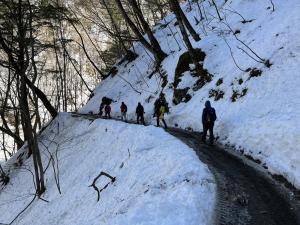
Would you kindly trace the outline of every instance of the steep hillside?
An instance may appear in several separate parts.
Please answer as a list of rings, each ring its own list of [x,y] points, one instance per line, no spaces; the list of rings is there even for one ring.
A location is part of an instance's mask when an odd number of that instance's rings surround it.
[[[299,105],[300,93],[298,87],[300,83],[298,68],[300,61],[300,43],[299,38],[300,4],[298,0],[280,1],[274,1],[274,10],[271,1],[261,1],[257,0],[249,1],[239,0],[235,1],[217,1],[223,21],[219,21],[215,8],[205,1],[202,8],[203,20],[200,21],[200,12],[197,3],[185,3],[182,7],[191,22],[201,36],[202,40],[198,42],[191,40],[195,48],[202,49],[203,66],[212,76],[212,81],[202,87],[199,83],[199,77],[195,77],[192,68],[184,54],[187,50],[184,45],[174,15],[170,15],[153,29],[164,51],[170,55],[163,61],[160,73],[152,74],[154,69],[154,62],[152,56],[137,42],[133,50],[140,56],[135,60],[130,62],[120,60],[116,65],[116,73],[100,83],[94,92],[94,96],[81,111],[87,113],[92,111],[96,113],[102,97],[107,96],[117,101],[112,105],[114,116],[120,116],[119,109],[122,100],[128,105],[130,117],[134,118],[135,108],[139,100],[144,106],[147,113],[147,121],[154,124],[153,113],[153,103],[161,91],[165,93],[171,109],[170,113],[167,117],[167,122],[172,126],[202,130],[201,123],[201,113],[205,101],[209,99],[217,110],[218,118],[216,125],[216,130],[221,143],[234,145],[237,149],[259,160],[273,173],[284,175],[292,183],[300,189],[300,128]]]
[[[168,225],[177,224],[212,224],[215,201],[215,185],[213,177],[206,166],[199,161],[195,153],[180,141],[158,128],[133,125],[112,121],[98,120],[90,120],[78,117],[74,118],[69,114],[61,114],[50,125],[39,139],[40,146],[46,171],[45,176],[47,189],[41,200],[34,201],[16,220],[13,224],[39,225],[65,225],[76,224],[80,225],[105,224],[116,225],[151,224],[155,225],[160,224]],[[22,165],[17,165],[17,158],[21,158],[26,147],[18,152],[5,166],[7,172],[9,169],[10,183],[0,190],[0,224],[8,224],[34,199],[34,185],[31,172],[33,168],[31,158],[23,161]],[[107,173],[97,179],[94,187],[90,186],[101,171]],[[97,200],[97,192],[95,188],[101,189],[99,202]]]

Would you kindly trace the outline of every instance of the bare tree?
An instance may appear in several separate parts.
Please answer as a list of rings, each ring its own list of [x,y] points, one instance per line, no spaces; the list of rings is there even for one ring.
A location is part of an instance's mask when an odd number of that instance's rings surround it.
[[[140,20],[141,24],[149,39],[151,44],[156,51],[157,51],[160,56],[161,54],[162,60],[165,56],[166,58],[166,54],[162,51],[160,46],[151,29],[149,25],[146,21],[141,10],[138,5],[136,1],[137,0],[128,0],[132,7],[139,20]]]
[[[177,5],[179,5],[178,10],[183,23],[189,32],[192,36],[195,41],[200,41],[201,39],[198,33],[194,30],[193,26],[192,26],[184,13],[181,8],[179,4]]]
[[[203,70],[198,61],[196,53],[190,41],[181,16],[180,11],[180,6],[177,0],[169,0],[170,7],[172,11],[173,11],[175,15],[184,41],[187,48],[192,61],[195,66],[196,71],[198,75],[204,79],[208,79],[207,78],[202,76],[206,76],[206,74]]]
[[[118,7],[118,8],[126,22],[140,41],[154,56],[158,65],[159,65],[166,56],[166,54],[159,48],[154,48],[158,46],[153,46],[145,39],[136,26],[132,21],[126,12],[120,0],[115,0],[115,2]]]

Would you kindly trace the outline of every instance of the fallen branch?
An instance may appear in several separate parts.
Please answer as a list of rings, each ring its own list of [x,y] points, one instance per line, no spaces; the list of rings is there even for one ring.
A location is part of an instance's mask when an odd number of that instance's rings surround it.
[[[243,52],[249,57],[255,61],[259,63],[265,63],[262,61],[260,61],[256,59],[252,56],[245,50],[242,48],[238,46],[236,47]]]
[[[223,35],[223,39],[224,41],[228,47],[230,51],[231,57],[232,58],[234,63],[238,69],[244,72],[246,72],[246,70],[242,69],[238,64],[236,61],[236,60],[233,54],[232,49],[225,37]]]
[[[105,189],[109,186],[107,185],[114,183],[116,179],[116,177],[112,177],[112,176],[104,172],[101,172],[93,181],[93,183],[88,187],[93,187],[97,193],[97,201],[101,200],[100,199],[100,193]],[[99,189],[96,185],[97,180],[102,176],[105,176],[111,179],[111,181],[105,185],[102,189],[99,190]]]
[[[219,20],[222,21],[222,19],[219,12],[218,8],[214,0],[212,0],[212,3],[216,10]]]
[[[224,20],[222,23],[229,28],[229,29],[237,41],[241,43],[243,45],[254,55],[259,59],[257,60],[256,61],[266,65],[266,64],[268,60],[266,60],[261,57],[252,49],[243,41],[239,39],[233,30],[227,22],[228,21],[224,22]],[[252,57],[251,57],[252,59],[254,58]]]
[[[0,225],[10,225],[14,223],[20,215],[24,213],[34,201],[36,199],[37,195],[38,194],[34,194],[34,196],[31,201],[27,204],[25,208],[19,212],[13,220],[8,224],[4,223],[0,223]]]
[[[275,6],[272,0],[270,0],[270,2],[272,5],[272,10],[274,13],[275,9]]]
[[[130,159],[131,156],[129,148],[128,151],[128,156]]]
[[[130,87],[137,93],[141,95],[142,93],[136,89],[135,89],[131,83],[121,76],[122,75],[117,74],[118,78],[119,77],[128,84],[129,84]]]
[[[227,9],[225,8],[223,9],[232,13],[236,14],[242,18],[242,21],[240,22],[245,23],[250,20],[246,20],[240,13],[233,9]]]

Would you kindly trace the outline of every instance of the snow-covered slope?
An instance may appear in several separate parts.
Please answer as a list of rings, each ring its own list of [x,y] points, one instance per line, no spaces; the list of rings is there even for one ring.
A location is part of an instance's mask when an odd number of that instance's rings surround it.
[[[300,2],[296,0],[281,1],[273,0],[275,8],[274,12],[270,1],[253,0],[249,1],[241,0],[229,1],[219,0],[218,4],[223,21],[219,21],[214,7],[209,5],[207,0],[203,4],[202,12],[205,19],[199,22],[200,18],[199,8],[196,3],[183,5],[183,9],[190,21],[201,36],[202,40],[196,43],[191,39],[194,47],[201,48],[206,54],[204,66],[213,76],[212,81],[197,91],[191,90],[196,80],[189,71],[184,73],[178,88],[190,87],[188,93],[193,97],[190,101],[176,105],[172,104],[174,75],[178,59],[186,50],[182,40],[178,26],[174,26],[175,20],[174,15],[170,15],[154,28],[156,36],[165,52],[169,55],[162,63],[162,67],[168,74],[168,85],[162,90],[166,95],[171,107],[171,111],[167,118],[167,122],[172,126],[179,125],[180,127],[201,130],[201,113],[205,101],[210,99],[218,114],[216,129],[222,143],[228,143],[262,161],[272,173],[284,175],[292,183],[300,189],[300,99],[300,93],[299,89],[300,81],[299,71],[300,59]],[[124,101],[128,106],[131,118],[133,118],[137,102],[140,101],[146,109],[148,122],[155,123],[152,117],[153,109],[153,104],[162,89],[162,81],[157,73],[150,79],[148,77],[153,70],[153,59],[138,42],[133,49],[140,55],[136,60],[128,64],[116,65],[118,72],[114,77],[110,77],[105,80],[96,88],[94,96],[80,112],[98,111],[100,101],[103,96],[111,97],[118,102],[113,105],[114,116],[118,116],[120,103]],[[214,97],[209,98],[210,93],[224,93],[222,98],[214,102]],[[253,71],[258,71],[257,76],[251,76],[249,72],[241,71],[238,67],[244,70],[249,68]],[[268,60],[273,64],[270,68],[259,62],[261,59]],[[236,38],[232,33],[230,29],[235,32]],[[160,26],[167,23],[169,26]]]
[[[45,174],[47,190],[42,198],[48,202],[37,200],[20,216],[14,224],[31,225],[76,225],[94,225],[98,224],[117,225],[151,224],[172,225],[176,224],[187,225],[212,224],[215,199],[215,184],[212,176],[207,167],[200,162],[192,150],[175,138],[159,128],[125,124],[120,122],[101,120],[89,120],[81,118],[74,118],[67,114],[61,114],[49,126],[39,139],[44,165],[47,169]],[[10,183],[0,191],[0,223],[8,224],[33,199],[34,189],[32,176],[29,170],[33,171],[31,158],[25,161],[21,167],[15,165],[16,159],[25,149],[21,149],[5,166],[6,169],[10,168]],[[97,202],[97,193],[90,185],[100,172],[105,172],[116,178],[115,182],[111,183],[101,192],[99,202]],[[95,184],[100,189],[110,182],[109,178],[102,175]],[[54,174],[58,174],[61,193],[59,194],[56,184]],[[55,173],[51,161],[49,165],[50,153],[54,160]]]

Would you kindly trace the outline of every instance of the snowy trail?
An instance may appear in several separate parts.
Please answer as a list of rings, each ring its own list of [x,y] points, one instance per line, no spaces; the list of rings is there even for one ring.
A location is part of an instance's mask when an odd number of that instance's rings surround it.
[[[218,188],[218,201],[216,211],[216,224],[237,225],[255,224],[264,225],[295,225],[300,224],[300,202],[295,195],[273,179],[265,171],[258,169],[252,161],[236,157],[220,148],[215,146],[208,146],[200,142],[200,133],[194,132],[190,132],[179,129],[172,128],[167,131],[195,150],[200,160],[208,165],[216,179]],[[90,119],[94,119],[99,118],[94,115],[74,114],[72,116],[84,117]]]
[[[178,129],[172,129],[168,132],[175,136],[195,150],[201,161],[207,164],[214,175],[216,179],[218,188],[218,194],[217,217],[216,224],[231,224],[233,225],[244,224],[275,225],[293,225],[300,224],[300,201],[294,198],[291,193],[261,171],[254,168],[248,164],[243,160],[236,157],[217,147],[208,146],[200,142],[200,134],[195,132],[189,132]]]

